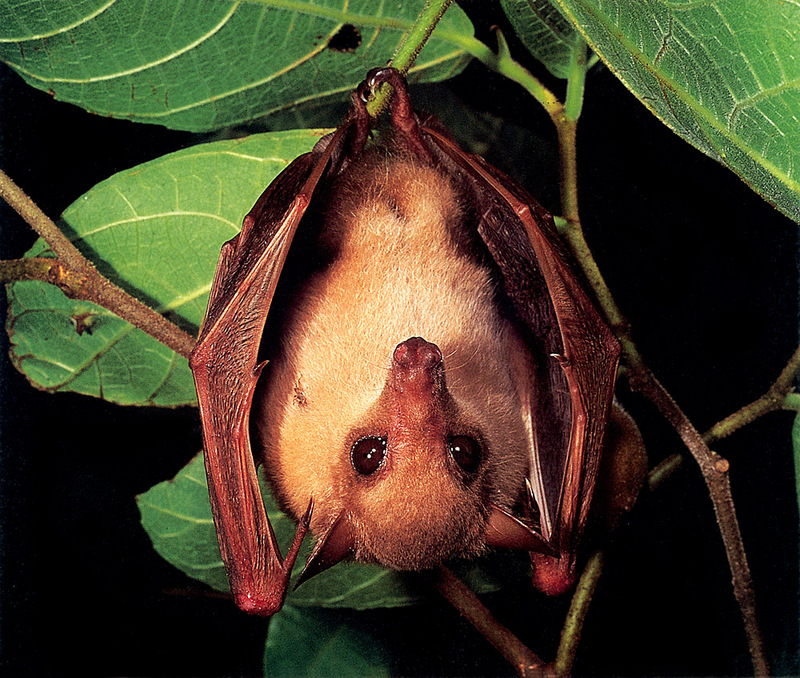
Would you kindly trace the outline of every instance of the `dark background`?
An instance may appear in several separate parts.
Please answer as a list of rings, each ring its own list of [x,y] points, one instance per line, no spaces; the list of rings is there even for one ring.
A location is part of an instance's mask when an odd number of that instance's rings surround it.
[[[155,555],[140,525],[132,497],[173,474],[200,448],[199,424],[195,411],[119,407],[79,396],[40,394],[3,360],[0,455],[0,671],[7,676],[118,675],[163,676],[258,676],[266,624],[237,611],[229,601],[212,597]],[[650,366],[701,431],[764,392],[791,355],[797,340],[796,225],[765,203],[730,172],[687,145],[652,116],[601,66],[589,78],[579,136],[581,209],[588,240]],[[587,621],[576,673],[591,675],[747,675],[751,670],[725,558],[702,479],[691,461],[663,488],[644,497],[615,539]],[[201,140],[190,134],[94,116],[29,88],[4,67],[0,72],[0,165],[53,217],[97,182],[119,171]],[[769,415],[714,448],[732,461],[731,480],[754,580],[770,660],[778,674],[797,673],[798,526],[790,443],[791,413]],[[459,78],[434,88],[448,90],[461,106],[505,116],[507,121],[488,153],[491,160],[517,176],[550,210],[558,211],[556,158],[550,121],[518,88],[473,63]],[[402,675],[481,675],[514,673],[450,608],[433,597],[425,608],[364,614],[368,624],[384,630],[396,657],[395,671]],[[552,658],[566,606],[526,590],[487,597],[488,605],[539,654]],[[639,397],[623,391],[620,396],[641,425],[653,464],[681,448],[677,438]],[[5,206],[1,207],[3,258],[20,256],[34,240],[30,230]],[[488,4],[471,10],[483,40],[494,20]],[[533,157],[515,143],[521,131],[540,140],[541,152]],[[417,95],[427,101],[431,87]],[[560,85],[537,70],[554,88]]]

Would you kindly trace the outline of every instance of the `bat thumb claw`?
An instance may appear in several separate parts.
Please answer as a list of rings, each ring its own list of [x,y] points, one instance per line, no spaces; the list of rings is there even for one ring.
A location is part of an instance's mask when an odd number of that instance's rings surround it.
[[[355,544],[353,533],[349,524],[344,516],[339,516],[327,533],[322,536],[316,544],[300,576],[295,584],[295,588],[315,575],[352,556]]]
[[[268,359],[256,364],[253,370],[253,375],[256,380],[259,378],[261,373],[268,363]]]
[[[314,500],[313,495],[310,499],[309,504],[304,514],[300,520],[298,530],[301,525],[306,531],[309,528],[314,507]]]
[[[485,542],[487,546],[524,550],[552,555],[557,555],[551,546],[541,535],[537,533],[519,519],[506,510],[498,506],[493,506],[489,516],[485,538]]]

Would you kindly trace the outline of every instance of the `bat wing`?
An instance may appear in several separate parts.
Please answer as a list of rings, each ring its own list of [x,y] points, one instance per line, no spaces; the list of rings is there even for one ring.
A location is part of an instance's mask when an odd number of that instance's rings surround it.
[[[333,134],[323,139],[313,151],[298,158],[270,185],[244,220],[241,233],[223,245],[212,288],[207,313],[190,362],[195,381],[201,415],[209,494],[221,551],[236,602],[242,609],[255,614],[270,615],[280,609],[285,595],[292,566],[309,521],[311,508],[299,525],[295,541],[286,558],[282,558],[264,508],[249,439],[249,415],[255,387],[264,364],[258,362],[258,352],[267,315],[284,262],[299,224],[333,157],[340,157],[349,126],[344,124]]]
[[[560,572],[572,568],[578,541],[585,525],[597,475],[621,346],[595,308],[573,268],[570,257],[557,234],[551,216],[518,184],[482,159],[462,151],[447,134],[434,127],[422,127],[428,139],[482,189],[474,191],[480,216],[478,230],[502,274],[504,290],[526,330],[535,356],[539,356],[527,387],[531,413],[527,413],[532,452],[530,482],[538,509],[542,535],[562,556],[560,564],[548,564]],[[536,556],[541,563],[551,556]]]

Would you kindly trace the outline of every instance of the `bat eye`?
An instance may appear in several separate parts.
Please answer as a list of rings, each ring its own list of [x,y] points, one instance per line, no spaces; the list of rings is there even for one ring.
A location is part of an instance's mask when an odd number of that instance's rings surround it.
[[[377,470],[384,458],[386,453],[386,439],[381,437],[367,437],[359,440],[353,445],[351,452],[351,462],[355,470],[362,475],[368,475],[373,473]]]
[[[455,436],[450,439],[450,453],[455,462],[467,473],[474,473],[478,468],[482,459],[482,452],[480,444],[474,438],[466,436]]]

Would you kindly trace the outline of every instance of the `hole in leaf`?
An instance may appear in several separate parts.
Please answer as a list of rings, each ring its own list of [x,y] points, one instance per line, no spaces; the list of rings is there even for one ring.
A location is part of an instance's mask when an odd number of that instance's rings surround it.
[[[353,24],[344,24],[336,34],[332,36],[328,42],[328,48],[337,52],[353,52],[361,45],[362,39],[360,32]]]

